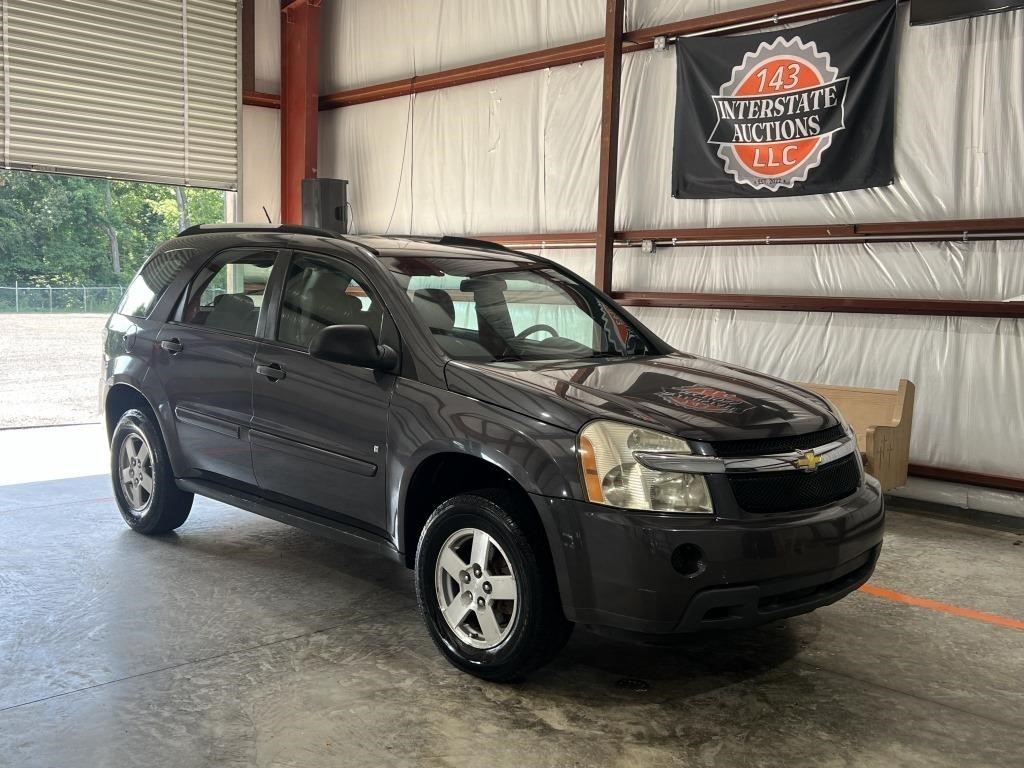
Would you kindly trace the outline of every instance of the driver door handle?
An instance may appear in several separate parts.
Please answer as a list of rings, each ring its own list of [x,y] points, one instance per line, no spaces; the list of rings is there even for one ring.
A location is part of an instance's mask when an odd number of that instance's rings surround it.
[[[257,374],[264,376],[271,381],[277,381],[286,378],[286,373],[282,367],[276,363],[272,363],[266,365],[260,364],[256,366],[256,370]]]
[[[174,355],[182,351],[184,345],[176,338],[160,341],[161,348],[167,351],[172,355]]]

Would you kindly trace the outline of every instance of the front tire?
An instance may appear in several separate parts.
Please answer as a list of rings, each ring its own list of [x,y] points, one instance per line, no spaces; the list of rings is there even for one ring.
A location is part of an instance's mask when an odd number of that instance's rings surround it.
[[[180,527],[188,517],[193,501],[193,494],[182,491],[176,486],[165,446],[160,431],[150,416],[138,409],[131,409],[123,414],[114,431],[111,441],[111,475],[115,501],[124,520],[135,531],[148,535],[165,533]]]
[[[493,682],[513,681],[549,662],[561,650],[572,632],[573,624],[564,618],[547,547],[541,536],[535,535],[520,522],[528,519],[516,498],[498,489],[457,496],[440,505],[426,522],[418,544],[415,567],[417,596],[422,615],[435,644],[453,665],[468,673]]]

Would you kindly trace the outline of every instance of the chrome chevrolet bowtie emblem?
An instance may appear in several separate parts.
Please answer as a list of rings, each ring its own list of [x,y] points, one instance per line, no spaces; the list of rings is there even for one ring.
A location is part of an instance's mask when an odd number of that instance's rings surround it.
[[[822,459],[812,451],[806,451],[799,459],[794,462],[794,466],[805,471],[810,472],[816,471],[817,467],[822,463]]]

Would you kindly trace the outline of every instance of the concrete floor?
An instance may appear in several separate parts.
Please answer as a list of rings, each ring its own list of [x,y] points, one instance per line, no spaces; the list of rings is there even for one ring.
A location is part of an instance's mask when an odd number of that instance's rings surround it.
[[[100,405],[100,384],[103,379],[102,334],[108,314],[38,313],[2,313],[0,317],[0,428],[69,424],[98,421]]]
[[[107,479],[99,474],[26,483],[9,468],[0,481],[0,766],[311,766],[517,766],[990,766],[1020,765],[1024,747],[1024,631],[860,593],[813,614],[751,631],[692,638],[680,647],[655,649],[612,643],[578,630],[559,660],[521,684],[495,687],[459,673],[440,659],[419,621],[409,572],[394,564],[214,502],[199,500],[189,521],[177,534],[151,540],[128,531],[113,506]],[[1017,536],[894,512],[874,585],[996,615],[1024,620],[1024,547]],[[11,449],[15,435],[0,438],[0,466],[32,463]],[[82,437],[54,442],[78,446]]]

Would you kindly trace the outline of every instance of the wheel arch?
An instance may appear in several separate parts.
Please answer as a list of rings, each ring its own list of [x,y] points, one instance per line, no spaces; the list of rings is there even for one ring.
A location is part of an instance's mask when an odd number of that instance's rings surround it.
[[[160,423],[156,410],[142,392],[136,387],[131,384],[121,381],[112,385],[107,392],[104,399],[104,421],[109,442],[120,418],[124,413],[133,408],[137,408],[150,414],[159,427]]]
[[[403,560],[409,567],[413,566],[417,542],[427,518],[445,500],[459,494],[493,488],[498,488],[510,494],[520,501],[528,519],[522,521],[537,532],[543,534],[543,523],[530,498],[530,493],[537,491],[520,467],[508,460],[502,461],[460,450],[453,445],[423,454],[407,474],[407,480],[400,492],[396,525],[399,550],[403,553]]]
[[[104,396],[104,424],[107,431],[108,444],[112,436],[117,424],[123,414],[131,408],[137,408],[148,414],[153,420],[159,432],[176,478],[181,476],[181,461],[177,443],[177,436],[173,422],[166,407],[162,409],[156,406],[135,382],[121,379],[112,382]]]

